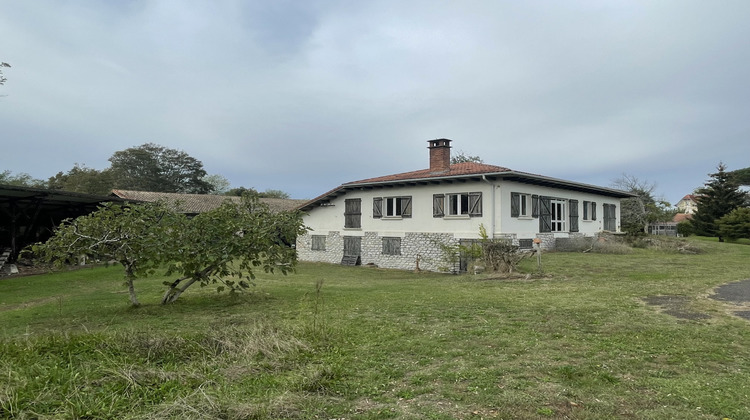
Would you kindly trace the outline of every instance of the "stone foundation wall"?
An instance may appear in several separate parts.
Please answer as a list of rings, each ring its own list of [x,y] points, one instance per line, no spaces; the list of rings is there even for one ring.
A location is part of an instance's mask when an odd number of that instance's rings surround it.
[[[401,255],[383,255],[382,237],[375,232],[365,232],[362,238],[361,247],[361,264],[373,264],[379,267],[396,269],[413,270],[417,268],[417,260],[421,270],[430,271],[441,271],[450,265],[446,259],[445,252],[441,244],[445,244],[450,246],[457,245],[459,241],[452,234],[438,233],[406,233],[401,239]],[[343,256],[343,239],[338,232],[331,232],[326,238],[326,251],[311,250],[312,240],[312,235],[306,234],[298,237],[296,247],[299,260],[317,262],[340,263]]]
[[[408,270],[416,270],[418,260],[419,268],[426,271],[453,271],[455,262],[450,260],[443,245],[454,246],[459,245],[459,239],[448,233],[422,233],[410,232],[401,237],[401,255],[383,255],[382,237],[376,232],[364,232],[361,243],[361,264],[373,264],[379,267]],[[312,235],[306,234],[298,237],[296,247],[299,260],[304,261],[332,263],[336,264],[340,263],[343,257],[343,238],[339,232],[330,232],[326,237],[325,251],[311,250],[312,240]],[[541,241],[541,248],[547,250],[554,250],[556,246],[556,239],[554,233],[540,233],[536,235]],[[519,245],[519,239],[516,234],[499,234],[496,238],[508,239],[515,245]],[[578,238],[586,235],[572,233],[570,238]]]
[[[325,251],[311,250],[312,240],[312,234],[299,235],[296,242],[296,247],[298,259],[302,261],[336,263],[340,263],[343,257],[343,237],[337,232],[330,232],[326,237],[326,242]]]

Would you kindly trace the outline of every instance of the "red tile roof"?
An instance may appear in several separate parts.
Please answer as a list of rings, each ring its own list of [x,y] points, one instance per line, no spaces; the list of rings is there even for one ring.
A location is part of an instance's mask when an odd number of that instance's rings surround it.
[[[508,168],[498,166],[472,162],[465,162],[456,164],[450,165],[450,170],[441,172],[433,172],[429,169],[408,172],[384,176],[345,183],[344,185],[387,182],[449,177],[453,177],[467,175],[477,175],[493,173],[508,172],[513,172]]]
[[[624,198],[634,196],[633,194],[623,191],[552,178],[525,172],[517,171],[504,167],[472,162],[466,162],[450,165],[449,171],[436,172],[426,169],[366,179],[345,183],[298,206],[298,209],[306,210],[346,193],[349,190],[361,187],[394,184],[414,181],[418,182],[422,181],[426,182],[463,177],[470,178],[482,175],[496,175],[505,179],[531,183],[603,194],[615,197]]]
[[[692,215],[691,214],[681,213],[677,213],[673,218],[673,222],[677,222],[677,223],[688,220],[692,219]]]

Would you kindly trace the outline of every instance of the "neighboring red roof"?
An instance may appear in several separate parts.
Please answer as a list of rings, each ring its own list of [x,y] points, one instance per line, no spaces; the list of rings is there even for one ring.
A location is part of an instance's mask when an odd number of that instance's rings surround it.
[[[682,200],[684,200],[689,201],[687,200],[693,201],[697,201],[696,198],[696,196],[691,194],[690,194],[683,196]]]
[[[476,175],[492,173],[511,172],[512,170],[508,168],[498,166],[472,162],[466,162],[450,165],[449,171],[437,172],[433,172],[429,169],[408,172],[384,176],[345,183],[344,185],[399,181],[444,177],[450,177],[466,175]]]
[[[677,222],[677,223],[688,220],[692,219],[692,215],[691,214],[681,213],[677,213],[673,218],[673,222]]]

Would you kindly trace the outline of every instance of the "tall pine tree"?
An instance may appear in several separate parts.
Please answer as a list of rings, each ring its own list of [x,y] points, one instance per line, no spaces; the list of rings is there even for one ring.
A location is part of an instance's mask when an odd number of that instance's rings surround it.
[[[703,187],[696,190],[697,200],[697,210],[691,220],[694,233],[701,236],[718,237],[720,242],[723,242],[723,237],[719,234],[718,219],[728,214],[735,209],[744,205],[746,197],[745,193],[739,190],[739,186],[730,174],[722,162],[717,167],[718,171],[710,175],[711,179],[705,183]]]

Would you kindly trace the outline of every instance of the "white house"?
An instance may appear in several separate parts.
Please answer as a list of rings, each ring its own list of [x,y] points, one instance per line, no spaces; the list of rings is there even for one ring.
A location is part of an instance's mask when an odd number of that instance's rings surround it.
[[[310,231],[296,240],[299,260],[338,263],[344,259],[389,268],[438,270],[444,267],[445,246],[479,239],[481,225],[491,238],[506,238],[523,248],[531,248],[534,238],[540,238],[543,248],[553,248],[556,238],[591,236],[603,231],[618,232],[620,223],[620,199],[632,196],[627,192],[517,171],[503,167],[472,162],[450,164],[450,139],[429,140],[430,169],[426,169],[346,183],[300,206],[305,213],[304,222]]]

